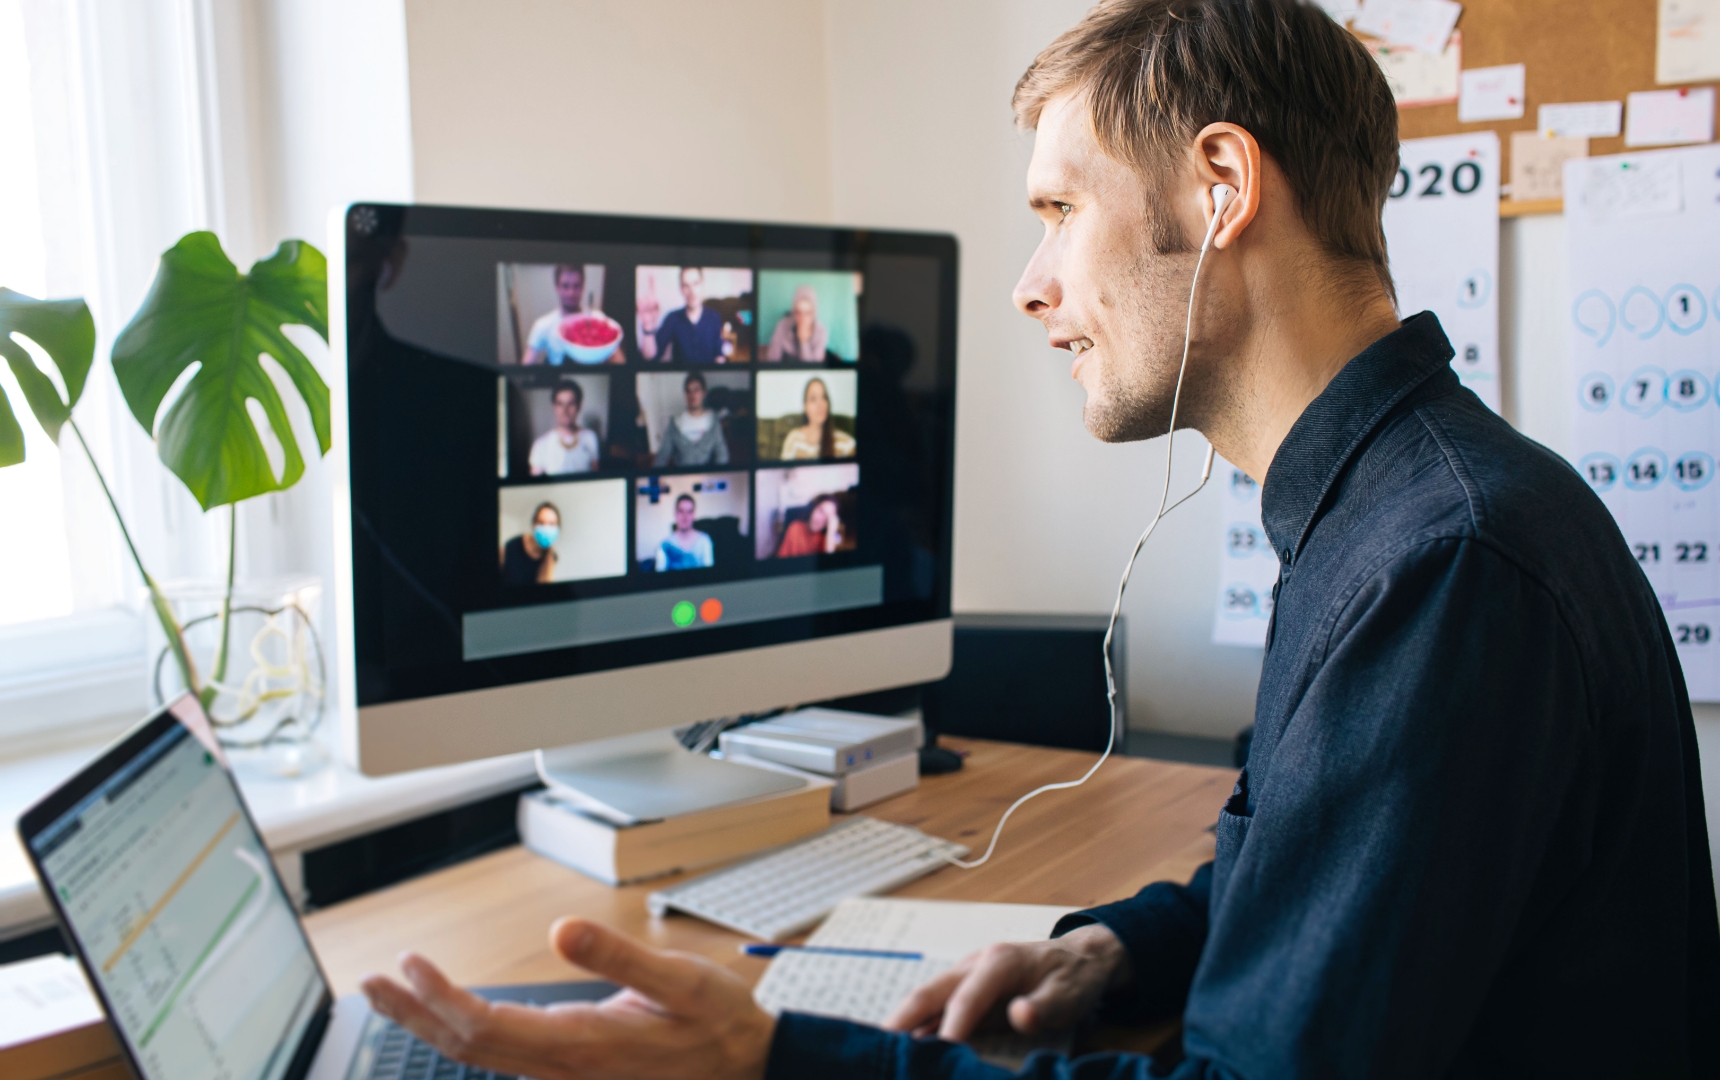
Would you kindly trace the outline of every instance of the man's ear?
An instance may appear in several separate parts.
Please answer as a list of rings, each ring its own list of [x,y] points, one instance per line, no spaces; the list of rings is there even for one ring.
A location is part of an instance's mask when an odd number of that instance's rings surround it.
[[[1207,193],[1203,216],[1208,220],[1212,210],[1210,191],[1212,184],[1228,184],[1236,193],[1229,201],[1211,245],[1215,248],[1224,248],[1235,242],[1254,219],[1259,207],[1262,166],[1261,152],[1257,141],[1249,131],[1233,123],[1219,122],[1204,127],[1195,138],[1193,148],[1201,190]]]

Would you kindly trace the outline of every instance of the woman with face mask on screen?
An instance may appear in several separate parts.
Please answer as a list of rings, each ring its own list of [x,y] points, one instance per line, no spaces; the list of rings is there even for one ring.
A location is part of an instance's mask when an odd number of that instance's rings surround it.
[[[532,519],[532,527],[523,533],[508,540],[501,549],[500,558],[503,585],[522,586],[552,581],[557,558],[553,548],[560,535],[560,511],[551,503],[543,502],[535,509]]]

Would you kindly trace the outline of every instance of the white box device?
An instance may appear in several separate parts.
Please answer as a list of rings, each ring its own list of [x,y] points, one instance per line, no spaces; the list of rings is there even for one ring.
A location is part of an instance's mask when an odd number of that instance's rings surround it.
[[[924,744],[924,729],[920,720],[906,720],[821,708],[809,708],[721,734],[720,746],[725,757],[733,754],[766,760],[831,776],[839,776],[919,749]]]

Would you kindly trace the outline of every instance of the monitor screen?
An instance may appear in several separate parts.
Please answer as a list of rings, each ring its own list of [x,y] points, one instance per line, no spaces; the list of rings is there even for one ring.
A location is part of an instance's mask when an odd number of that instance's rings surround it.
[[[344,261],[355,685],[360,707],[943,619],[949,611],[954,352],[955,243],[951,237],[745,224],[364,204],[345,212]]]
[[[145,1080],[274,1080],[285,1075],[329,992],[264,845],[244,811],[233,779],[213,754],[184,726],[172,721],[149,724],[150,738],[124,747],[128,759],[27,841],[113,1019]],[[189,696],[176,707],[196,708]]]

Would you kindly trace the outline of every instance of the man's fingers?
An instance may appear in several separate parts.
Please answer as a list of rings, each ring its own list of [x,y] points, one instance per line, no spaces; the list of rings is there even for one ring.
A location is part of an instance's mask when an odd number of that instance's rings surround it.
[[[965,976],[971,965],[964,963],[937,976],[913,990],[893,1011],[882,1025],[887,1031],[917,1031],[941,1015],[952,992]]]
[[[635,990],[672,1011],[681,1011],[696,1002],[703,979],[702,965],[690,962],[687,958],[651,948],[601,924],[570,916],[559,921],[551,928],[551,941],[557,952],[570,962],[613,982]]]
[[[1021,946],[998,945],[989,947],[978,954],[971,970],[954,990],[945,1005],[938,1035],[944,1040],[954,1042],[966,1041],[991,1009],[1004,998],[1026,988],[1022,983],[1025,972]]]
[[[549,1078],[558,1075],[544,1068],[549,1062],[529,1061],[499,1049],[475,1045],[441,1019],[412,991],[383,976],[373,975],[364,980],[361,988],[377,1012],[398,1024],[445,1056],[499,1072],[517,1075],[539,1075]]]
[[[370,975],[363,980],[361,988],[375,1011],[409,1030],[431,1044],[439,1046],[446,1037],[446,1025],[421,1003],[414,993],[382,975]]]
[[[401,969],[422,1003],[440,1020],[463,1038],[470,1039],[487,1017],[489,1006],[483,999],[455,985],[430,961],[414,953],[409,953],[400,958]]]

